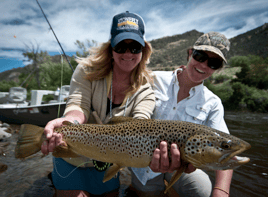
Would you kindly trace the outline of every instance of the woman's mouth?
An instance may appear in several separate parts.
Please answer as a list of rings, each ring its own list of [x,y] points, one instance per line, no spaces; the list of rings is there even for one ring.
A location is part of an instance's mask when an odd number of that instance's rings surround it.
[[[132,61],[133,59],[134,58],[130,59],[126,59],[122,58],[122,60],[127,61]]]
[[[196,71],[202,74],[205,74],[205,72],[196,68],[195,69]]]

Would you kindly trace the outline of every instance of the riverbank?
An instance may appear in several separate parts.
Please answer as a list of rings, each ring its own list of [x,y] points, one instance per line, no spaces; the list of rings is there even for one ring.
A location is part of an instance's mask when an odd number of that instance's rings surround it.
[[[50,155],[42,158],[42,154],[38,153],[25,160],[16,159],[14,153],[15,148],[18,137],[18,132],[21,125],[10,124],[12,137],[8,138],[4,140],[10,144],[4,148],[2,153],[0,156],[0,162],[6,164],[8,168],[6,171],[0,174],[0,178],[1,182],[0,187],[0,196],[7,197],[26,197],[35,196],[37,189],[42,196],[43,197],[53,197],[53,188],[47,187],[52,184],[48,182],[47,175],[53,170],[52,160],[52,156]],[[43,179],[40,184],[38,183],[38,182],[42,177]],[[40,185],[39,186],[32,188],[33,186]]]

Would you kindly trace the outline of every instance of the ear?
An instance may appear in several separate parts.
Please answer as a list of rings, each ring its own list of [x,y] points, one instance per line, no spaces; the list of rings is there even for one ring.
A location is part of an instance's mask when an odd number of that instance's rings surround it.
[[[187,60],[188,62],[192,54],[193,50],[191,49],[189,49],[187,55],[188,53]]]

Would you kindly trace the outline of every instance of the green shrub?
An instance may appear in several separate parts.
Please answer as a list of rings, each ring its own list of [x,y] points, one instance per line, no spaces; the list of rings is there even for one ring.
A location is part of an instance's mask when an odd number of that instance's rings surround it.
[[[231,79],[231,77],[227,75],[219,75],[214,77],[215,83],[215,84],[222,83],[230,79]]]

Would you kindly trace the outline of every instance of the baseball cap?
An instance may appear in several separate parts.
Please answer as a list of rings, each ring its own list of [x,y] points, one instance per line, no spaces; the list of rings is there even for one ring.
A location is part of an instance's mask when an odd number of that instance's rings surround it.
[[[230,49],[230,43],[229,41],[224,35],[217,32],[211,32],[204,34],[198,38],[193,47],[194,49],[198,50],[209,51],[214,53],[218,55],[223,59],[225,63],[227,63],[226,56],[227,58],[227,53]]]
[[[145,41],[144,43],[145,37],[144,38],[145,29],[145,25],[143,19],[138,15],[127,11],[122,13],[121,13],[114,16],[112,21],[111,34],[111,46],[114,47],[121,41],[126,39],[130,39],[134,40],[138,42],[143,46],[145,46]]]

